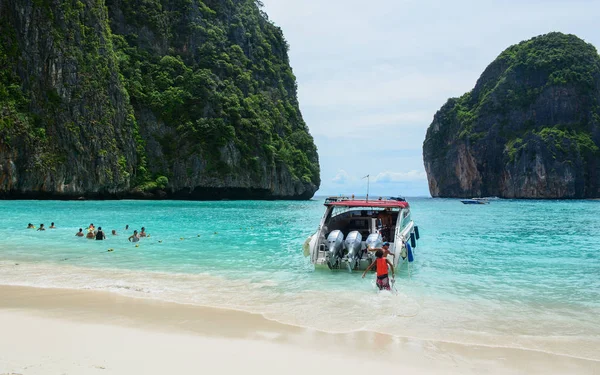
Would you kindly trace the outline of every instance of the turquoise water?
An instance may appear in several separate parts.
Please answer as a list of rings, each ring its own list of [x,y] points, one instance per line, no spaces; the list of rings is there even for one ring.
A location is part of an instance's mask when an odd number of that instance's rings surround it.
[[[421,232],[414,263],[408,268],[405,263],[397,273],[397,293],[377,293],[371,275],[363,280],[358,273],[316,271],[302,253],[302,242],[316,230],[324,209],[322,201],[288,202],[225,201],[221,202],[141,201],[0,201],[0,284],[108,290],[132,296],[243,310],[262,314],[270,319],[332,332],[371,330],[400,336],[474,344],[524,348],[599,360],[600,332],[597,317],[600,311],[600,201],[521,201],[499,200],[487,205],[463,205],[457,200],[410,198],[413,217]],[[104,228],[107,241],[94,241],[75,237],[76,230],[91,223]],[[127,241],[128,234],[143,225],[150,235],[136,245]],[[42,232],[24,229],[28,223],[49,225],[53,220],[58,228]],[[111,229],[117,229],[118,236],[110,236]]]

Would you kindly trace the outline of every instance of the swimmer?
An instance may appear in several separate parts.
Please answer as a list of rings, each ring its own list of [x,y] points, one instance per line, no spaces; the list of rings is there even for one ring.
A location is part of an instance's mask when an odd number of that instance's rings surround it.
[[[79,230],[76,234],[77,237],[82,237],[84,236],[83,231],[82,227],[81,229],[80,227]]]
[[[48,228],[52,229],[56,229],[54,222],[51,222],[51,226]]]
[[[40,231],[43,231],[47,229],[45,228],[43,223],[41,225],[40,223],[40,227],[36,230]]]
[[[141,239],[140,238],[138,234],[137,230],[134,230],[133,235],[128,238],[128,241],[133,242],[137,242]]]
[[[35,226],[31,223],[29,223],[27,227],[27,229],[35,229]]]
[[[104,232],[102,231],[102,227],[99,227],[97,232],[96,233],[95,239],[98,240],[104,240],[106,238]]]
[[[112,230],[112,234],[113,236],[117,235],[117,233],[115,229]]]
[[[129,225],[127,224],[125,227],[125,231],[127,231],[129,229]]]
[[[145,231],[145,227],[142,227],[140,233],[139,232],[139,237],[146,237],[147,235],[147,233]]]
[[[95,239],[95,231],[94,233],[93,229],[88,229],[88,233],[86,234],[86,238],[89,239]]]

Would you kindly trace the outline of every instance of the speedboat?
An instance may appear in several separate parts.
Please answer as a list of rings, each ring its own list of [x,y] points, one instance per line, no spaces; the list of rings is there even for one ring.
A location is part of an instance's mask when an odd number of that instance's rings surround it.
[[[460,201],[464,204],[489,204],[489,198],[473,198],[469,199],[462,200]]]
[[[310,258],[316,269],[345,270],[365,270],[375,259],[374,249],[381,248],[384,243],[388,241],[390,254],[387,258],[395,267],[406,261],[412,262],[414,258],[414,251],[420,234],[411,217],[410,206],[406,199],[394,197],[374,200],[342,197],[330,197],[325,200],[325,211],[317,231],[305,241],[303,248],[304,255]]]

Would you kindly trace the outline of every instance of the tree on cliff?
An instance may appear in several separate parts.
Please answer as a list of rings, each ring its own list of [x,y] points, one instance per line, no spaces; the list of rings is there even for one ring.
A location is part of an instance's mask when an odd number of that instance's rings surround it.
[[[281,29],[270,22],[255,0],[230,1],[226,0],[39,0],[23,3],[0,0],[0,168],[4,171],[0,183],[0,196],[121,196],[160,193],[183,198],[310,198],[320,185],[318,157],[316,147],[299,110],[295,78],[289,65],[288,48]]]
[[[423,145],[424,161],[432,197],[497,196],[511,198],[583,198],[600,196],[600,60],[596,48],[573,35],[550,33],[520,43],[505,50],[485,69],[472,91],[459,98],[450,99],[436,114],[429,128]]]

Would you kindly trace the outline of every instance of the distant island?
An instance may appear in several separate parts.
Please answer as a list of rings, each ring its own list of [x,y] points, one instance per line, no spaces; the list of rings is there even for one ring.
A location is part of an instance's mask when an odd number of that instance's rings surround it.
[[[299,110],[295,77],[289,65],[287,44],[280,28],[273,25],[255,0],[168,1],[164,0],[125,1],[109,0],[77,0],[0,1],[0,198],[103,199],[119,198],[226,199],[310,199],[320,185],[319,164],[316,147]]]
[[[550,33],[511,46],[499,55],[484,71],[472,91],[458,98],[449,99],[435,115],[423,145],[424,162],[431,195],[435,197],[470,197],[493,196],[508,198],[599,198],[600,194],[600,61],[596,48],[573,35]]]

